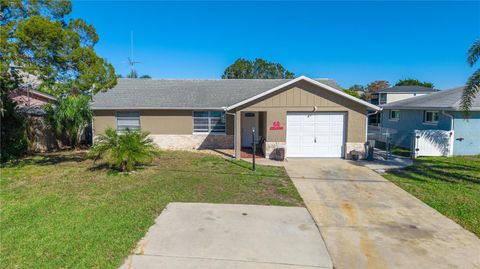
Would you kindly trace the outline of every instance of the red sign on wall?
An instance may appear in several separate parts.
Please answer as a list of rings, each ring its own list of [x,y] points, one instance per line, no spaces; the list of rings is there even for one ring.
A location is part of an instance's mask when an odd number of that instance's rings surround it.
[[[274,121],[273,125],[270,128],[270,130],[282,130],[284,129],[283,125],[282,127],[279,121]]]

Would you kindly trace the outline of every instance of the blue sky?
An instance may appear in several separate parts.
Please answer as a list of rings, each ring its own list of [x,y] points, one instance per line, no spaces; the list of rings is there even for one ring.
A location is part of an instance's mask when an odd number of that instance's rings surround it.
[[[226,67],[239,57],[253,59],[257,57],[280,63],[295,74],[318,78],[334,78],[345,88],[354,84],[366,84],[374,80],[384,79],[393,83],[402,78],[411,77],[432,82],[441,89],[462,85],[473,71],[465,61],[467,49],[474,40],[480,38],[480,2],[282,2],[170,2],[148,1],[74,1],[72,17],[79,17],[94,25],[100,37],[96,49],[97,53],[111,62],[119,74],[128,74],[128,66],[124,63],[130,52],[130,32],[134,31],[134,58],[142,63],[137,65],[138,74],[148,74],[155,78],[219,78]]]

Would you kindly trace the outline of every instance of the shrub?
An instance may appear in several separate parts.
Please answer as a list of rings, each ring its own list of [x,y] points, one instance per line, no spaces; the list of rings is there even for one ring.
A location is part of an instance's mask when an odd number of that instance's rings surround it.
[[[90,97],[85,95],[72,95],[59,99],[57,104],[47,104],[45,107],[46,116],[45,118],[48,125],[55,130],[58,136],[65,135],[68,140],[68,143],[73,147],[77,147],[80,141],[81,136],[86,127],[90,124],[92,117],[92,112],[90,108]]]
[[[88,155],[96,160],[100,158],[107,160],[110,166],[121,171],[132,171],[136,166],[153,160],[159,153],[159,152],[151,138],[148,137],[149,133],[147,132],[127,130],[120,134],[113,129],[109,127],[102,136],[101,134],[95,141],[95,142]]]

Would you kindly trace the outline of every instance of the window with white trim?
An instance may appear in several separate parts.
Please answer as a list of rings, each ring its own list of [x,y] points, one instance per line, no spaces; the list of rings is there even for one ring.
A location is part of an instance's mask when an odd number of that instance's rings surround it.
[[[400,116],[400,111],[398,110],[390,110],[389,113],[389,120],[396,121],[398,121]]]
[[[438,123],[439,117],[439,112],[437,111],[425,111],[424,114],[424,123],[433,124],[434,124]]]
[[[225,113],[222,111],[193,111],[193,133],[213,133],[224,134],[226,129],[225,118]]]
[[[122,132],[126,130],[127,128],[130,130],[139,130],[140,128],[140,113],[138,112],[117,112],[116,115],[117,132]]]
[[[387,94],[385,93],[380,93],[379,96],[379,104],[382,105],[387,103]]]

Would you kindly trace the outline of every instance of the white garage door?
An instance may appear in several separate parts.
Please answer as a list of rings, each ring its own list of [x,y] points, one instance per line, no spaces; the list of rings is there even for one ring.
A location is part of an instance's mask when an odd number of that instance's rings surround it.
[[[288,113],[287,116],[287,157],[343,157],[344,135],[344,122],[345,118],[343,113]]]

